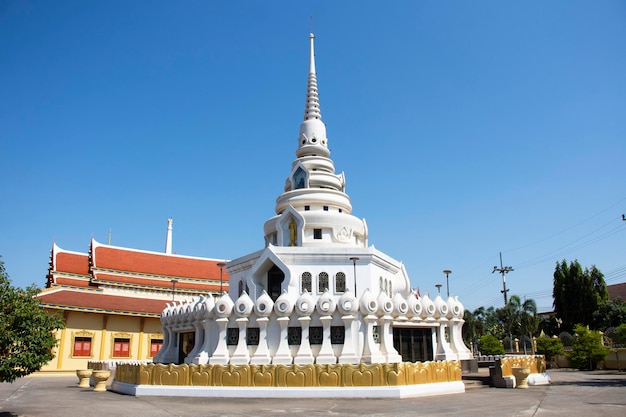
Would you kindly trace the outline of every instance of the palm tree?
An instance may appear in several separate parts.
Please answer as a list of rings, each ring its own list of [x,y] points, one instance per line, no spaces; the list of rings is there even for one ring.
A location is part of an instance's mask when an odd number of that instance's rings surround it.
[[[465,311],[464,316],[465,324],[463,329],[464,339],[467,343],[471,345],[473,351],[477,350],[477,340],[486,333],[486,319],[485,308],[481,306],[472,312],[468,311]]]
[[[510,344],[511,351],[513,349],[512,344],[512,338],[513,330],[519,330],[519,334],[523,341],[523,336],[529,334],[532,341],[532,335],[537,329],[538,326],[536,302],[532,299],[526,299],[522,302],[519,296],[513,294],[509,299],[505,308],[506,316],[507,328],[509,332]],[[524,353],[527,354],[526,345],[524,342],[523,345]]]
[[[533,356],[535,353],[534,343],[532,343],[533,335],[537,332],[541,319],[537,315],[537,309],[536,302],[532,299],[526,299],[522,305],[520,316],[520,320],[521,334],[528,335],[531,341],[532,351]],[[524,342],[524,352],[526,355],[526,345]]]

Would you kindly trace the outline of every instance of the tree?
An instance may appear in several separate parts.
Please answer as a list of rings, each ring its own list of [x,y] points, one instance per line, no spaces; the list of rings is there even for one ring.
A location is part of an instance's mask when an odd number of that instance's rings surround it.
[[[553,338],[542,336],[537,339],[537,353],[544,355],[549,366],[552,367],[552,363],[556,355],[562,355],[564,352],[564,348],[562,343],[557,337]]]
[[[504,354],[505,352],[504,348],[501,344],[499,340],[495,337],[491,335],[485,335],[480,338],[479,343],[479,347],[481,354],[488,355],[497,355]]]
[[[41,308],[35,296],[39,291],[33,284],[25,289],[13,287],[5,269],[4,262],[0,261],[0,382],[12,382],[18,378],[37,371],[54,357],[52,350],[56,345],[57,341],[53,331],[64,327],[64,322],[61,317],[49,314]]]
[[[477,342],[483,335],[488,334],[496,337],[496,339],[501,339],[504,334],[502,321],[499,317],[500,311],[491,306],[485,309],[486,308],[482,306],[471,312],[466,310],[464,314],[465,323],[463,329],[463,337],[467,344],[471,345],[473,350],[477,349]]]
[[[626,345],[626,323],[622,323],[624,324],[619,325],[616,330],[617,332],[619,343],[623,345]]]
[[[567,331],[571,331],[576,324],[591,325],[593,318],[593,314],[604,301],[608,300],[608,294],[603,274],[594,266],[583,269],[576,259],[568,265],[566,259],[561,262],[556,264],[553,283],[554,308],[558,318],[562,319],[562,328]]]
[[[583,325],[579,324],[575,326],[575,335],[572,350],[567,356],[572,366],[581,370],[592,370],[596,369],[598,363],[604,359],[610,350],[603,346],[601,333],[597,331],[592,331]]]
[[[592,315],[592,328],[596,330],[600,330],[604,331],[611,327],[617,327],[626,322],[626,304],[621,297],[616,297],[615,299],[607,301],[601,303],[596,311]]]
[[[537,315],[537,311],[536,302],[532,299],[526,299],[522,304],[520,310],[518,311],[518,315],[520,326],[520,334],[522,341],[524,336],[528,336],[531,342],[531,350],[534,355],[534,346],[531,341],[538,330],[541,320]],[[523,348],[525,355],[527,352],[527,348],[526,343],[523,343]]]
[[[529,336],[531,340],[539,325],[539,320],[537,317],[537,308],[534,299],[527,299],[522,302],[521,298],[517,295],[513,295],[508,299],[507,304],[501,313],[507,329],[509,338],[510,348],[513,351],[513,335],[518,336],[522,341],[524,336]],[[526,353],[526,345],[524,342],[523,347],[524,353]]]

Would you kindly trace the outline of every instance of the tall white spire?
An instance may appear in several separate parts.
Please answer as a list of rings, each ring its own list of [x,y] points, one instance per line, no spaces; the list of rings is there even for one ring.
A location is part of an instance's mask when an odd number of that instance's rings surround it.
[[[345,192],[345,178],[343,173],[336,174],[334,164],[330,157],[325,125],[321,120],[316,73],[314,42],[315,37],[312,32],[309,36],[310,44],[310,58],[304,119],[301,123],[296,153],[297,159],[292,162],[291,171],[285,183],[284,192],[276,199],[275,216],[266,221],[264,228],[266,243],[278,246],[340,246],[367,247],[367,227],[364,220],[351,215],[352,208],[349,197]]]
[[[166,238],[165,253],[168,254],[172,254],[172,226],[173,220],[172,218],[168,218],[168,224]]]
[[[315,63],[314,42],[315,37],[313,33],[309,34],[310,43],[310,60],[305,108],[304,119],[300,127],[300,133],[298,137],[298,147],[296,154],[299,158],[304,156],[319,155],[326,157],[330,155],[327,143],[326,128],[322,120],[319,102]]]
[[[304,117],[304,121],[311,119],[321,119],[321,114],[319,104],[315,64],[314,43],[315,36],[312,32],[309,36],[310,40],[310,64],[307,87],[307,93]]]

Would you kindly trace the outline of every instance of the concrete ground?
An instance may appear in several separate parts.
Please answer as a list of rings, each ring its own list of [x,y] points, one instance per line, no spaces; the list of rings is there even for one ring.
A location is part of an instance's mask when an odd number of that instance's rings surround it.
[[[33,376],[20,379],[12,384],[0,383],[0,417],[27,416],[65,417],[92,416],[281,416],[478,416],[563,416],[571,417],[606,416],[626,416],[626,373],[613,371],[584,372],[565,370],[550,371],[552,384],[548,386],[538,386],[527,389],[504,389],[490,388],[472,389],[463,394],[396,400],[370,399],[360,400],[338,399],[299,399],[281,400],[259,399],[220,399],[177,397],[131,397],[108,392],[100,393],[78,388],[76,376]]]

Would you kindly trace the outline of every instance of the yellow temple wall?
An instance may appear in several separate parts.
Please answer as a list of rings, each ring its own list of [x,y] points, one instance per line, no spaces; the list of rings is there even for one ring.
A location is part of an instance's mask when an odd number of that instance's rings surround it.
[[[41,372],[62,371],[73,371],[87,368],[87,362],[91,360],[150,360],[150,339],[162,338],[161,324],[158,318],[119,315],[83,312],[66,311],[64,315],[66,328],[56,332],[58,344],[54,350],[55,358],[42,368]],[[74,341],[76,337],[91,337],[91,351],[89,356],[74,356]],[[123,357],[113,357],[114,340],[116,337],[130,339],[129,356]]]

